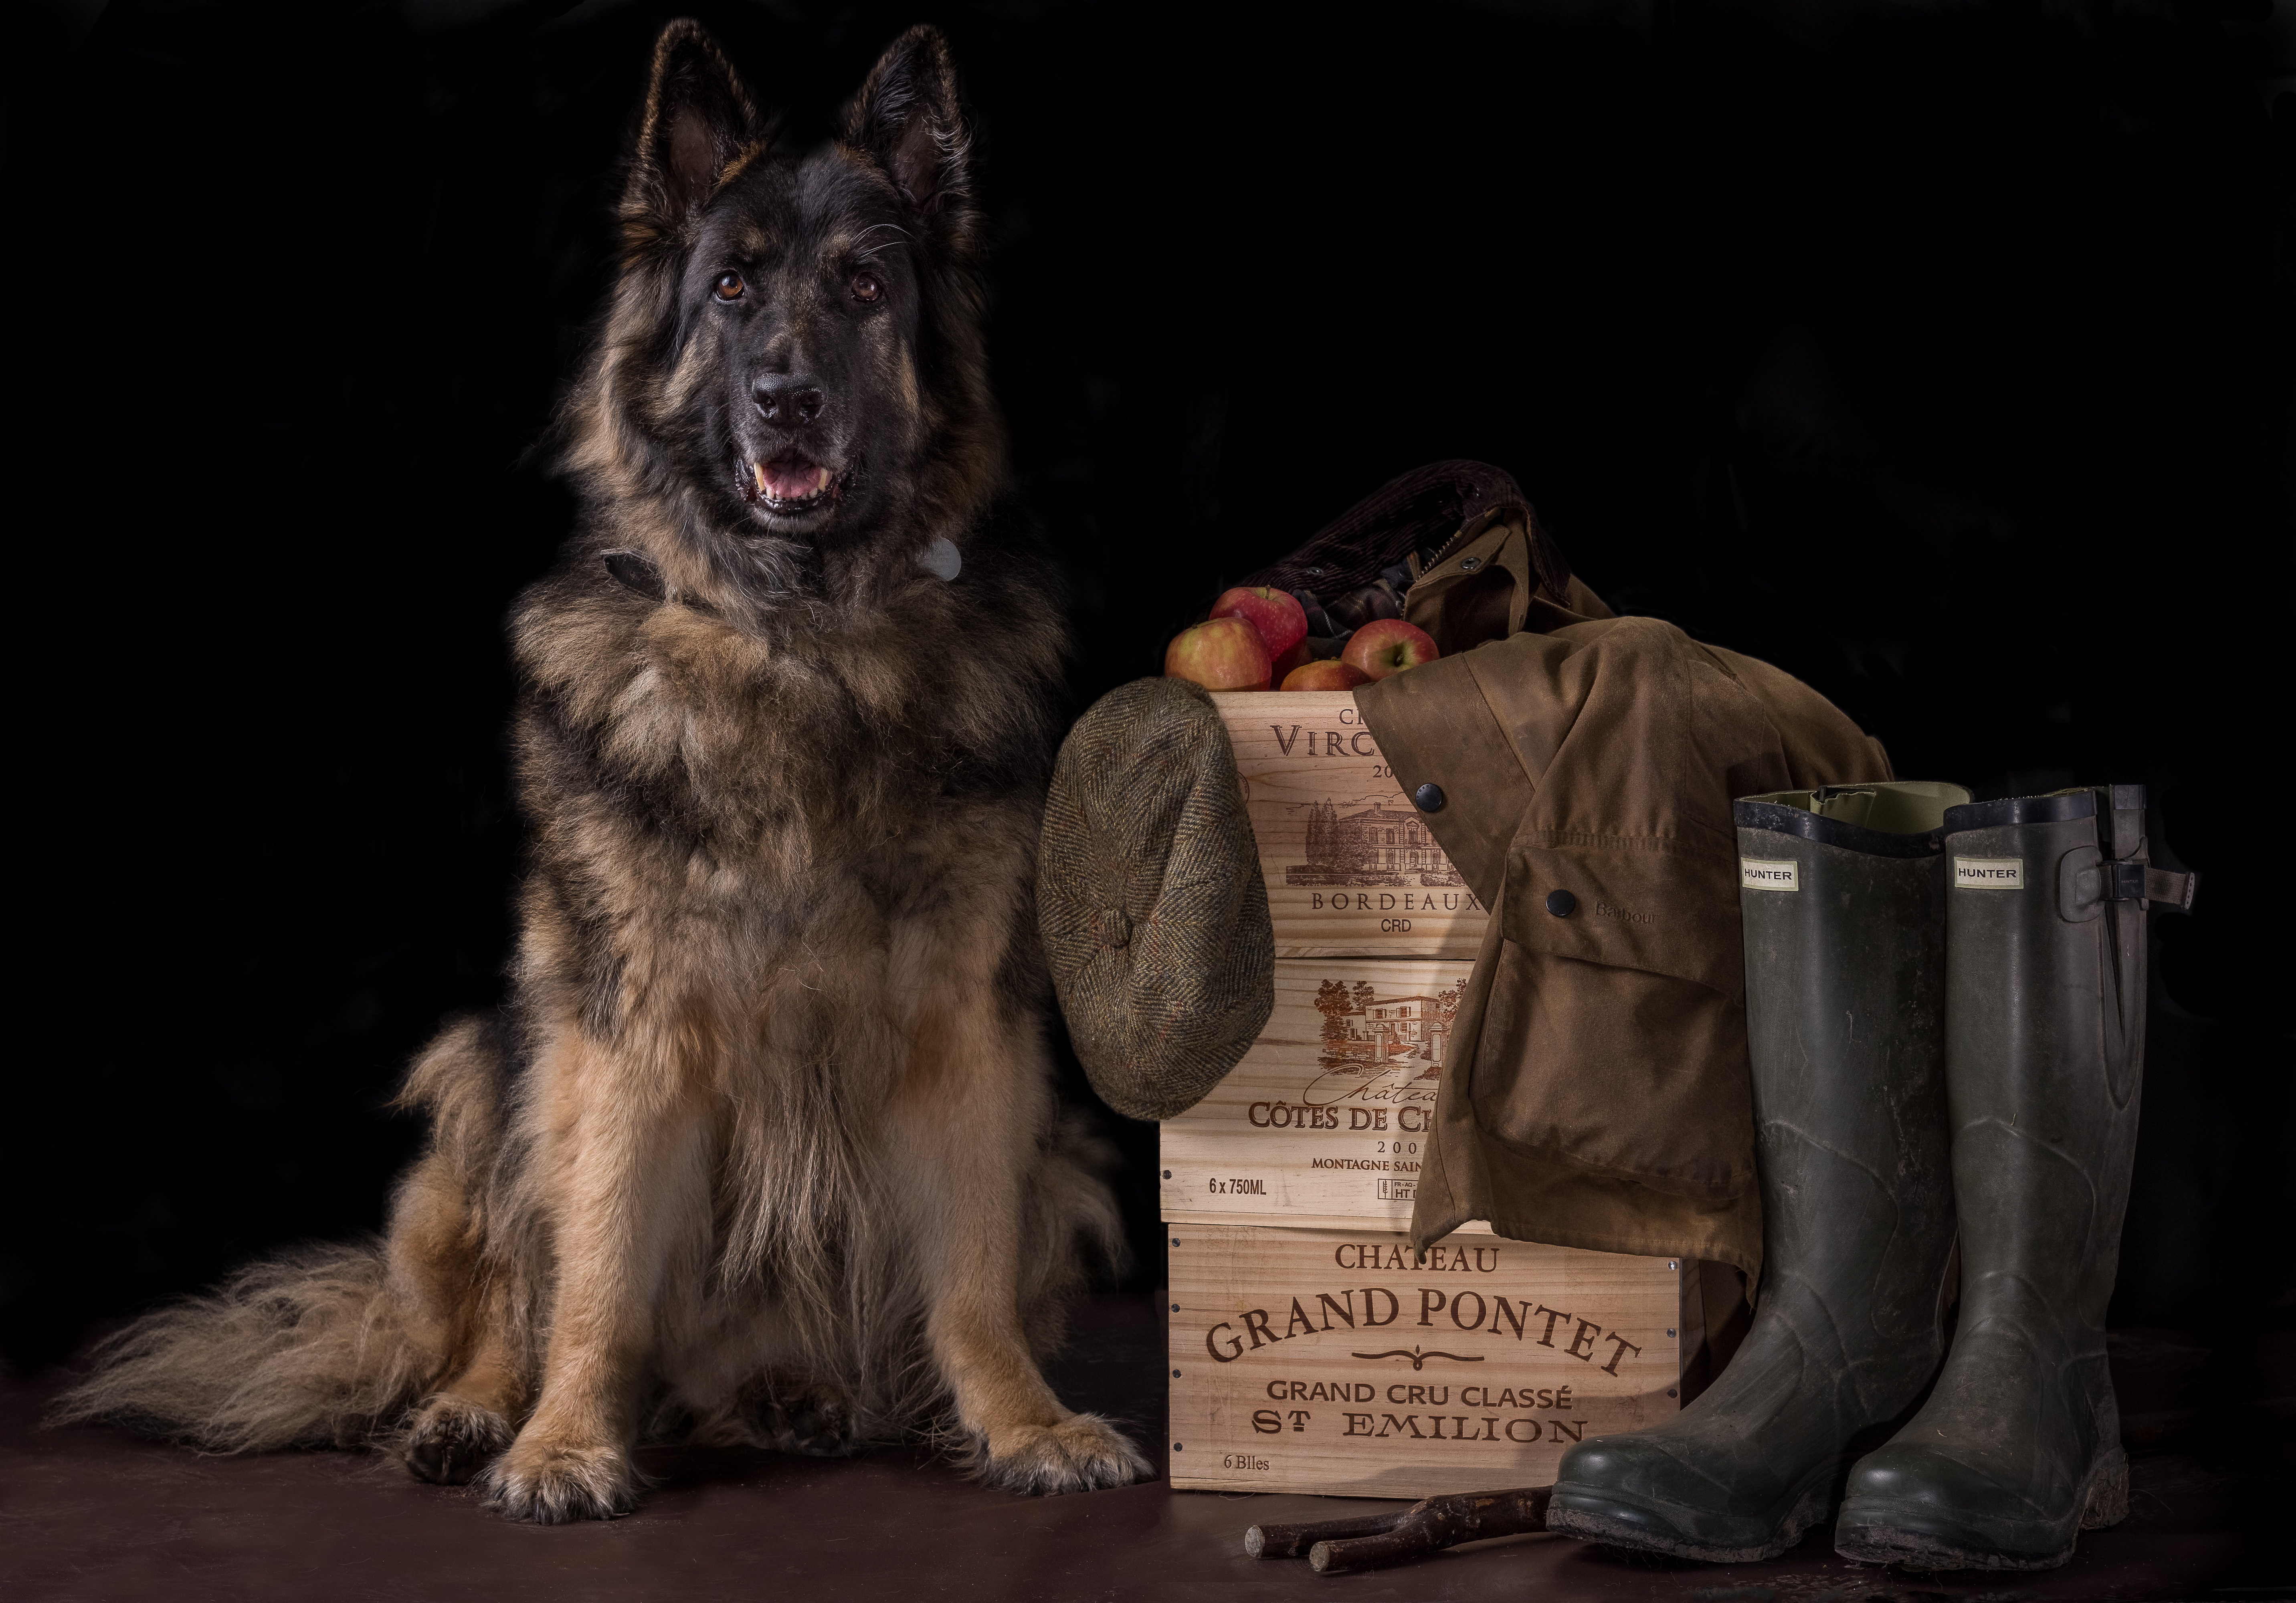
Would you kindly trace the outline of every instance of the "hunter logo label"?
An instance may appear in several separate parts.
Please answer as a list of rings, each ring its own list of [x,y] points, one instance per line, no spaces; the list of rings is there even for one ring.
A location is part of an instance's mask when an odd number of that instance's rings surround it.
[[[1798,865],[1794,861],[1759,860],[1741,857],[1742,887],[1745,889],[1783,891],[1799,891]]]
[[[1277,960],[1275,1003],[1267,1025],[1234,1069],[1197,1105],[1162,1124],[1160,1205],[1167,1220],[1367,1223],[1397,1229],[1407,1223],[1433,1127],[1434,1111],[1471,964],[1456,961]]]
[[[1473,956],[1488,913],[1442,848],[1424,814],[1410,802],[1348,692],[1221,692],[1213,697],[1231,740],[1259,851],[1280,957],[1372,955]]]
[[[1954,860],[1954,887],[1959,889],[1994,889],[2021,890],[2024,887],[2023,860],[2020,858],[1971,858],[1956,856]]]
[[[1548,1478],[1564,1450],[1588,1437],[1657,1424],[1679,1404],[1681,1280],[1674,1261],[1580,1251],[1461,1234],[1414,1254],[1405,1237],[1329,1231],[1180,1226],[1170,1229],[1172,1482],[1177,1486],[1405,1497]]]

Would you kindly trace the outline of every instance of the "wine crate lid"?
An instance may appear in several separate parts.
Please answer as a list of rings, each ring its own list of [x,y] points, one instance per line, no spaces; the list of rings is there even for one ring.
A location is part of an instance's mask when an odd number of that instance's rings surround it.
[[[1401,1498],[1551,1482],[1562,1454],[1579,1440],[1655,1425],[1679,1409],[1685,1281],[1680,1262],[1479,1238],[1448,1237],[1419,1259],[1401,1235],[1383,1232],[1184,1224],[1168,1228],[1170,1484],[1178,1488]]]

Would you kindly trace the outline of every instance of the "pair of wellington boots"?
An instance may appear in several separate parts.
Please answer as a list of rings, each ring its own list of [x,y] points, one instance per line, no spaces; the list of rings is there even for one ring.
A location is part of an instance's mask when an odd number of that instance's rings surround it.
[[[1898,781],[1774,794],[1737,803],[1750,1044],[1765,1223],[1765,1263],[1752,1328],[1716,1383],[1659,1428],[1585,1441],[1561,1460],[1549,1528],[1622,1547],[1726,1563],[1774,1558],[1830,1518],[1842,1556],[1923,1569],[2041,1569],[2064,1563],[2079,1532],[2125,1516],[2128,1476],[2103,1335],[2136,1133],[2144,1039],[2147,898],[2189,906],[2193,879],[2149,868],[2141,787],[2109,786],[1978,804],[1953,785]]]

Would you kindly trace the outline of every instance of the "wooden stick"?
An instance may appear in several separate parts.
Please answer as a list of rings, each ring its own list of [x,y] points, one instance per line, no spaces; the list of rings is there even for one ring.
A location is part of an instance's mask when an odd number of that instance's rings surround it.
[[[1253,1525],[1245,1533],[1244,1545],[1247,1555],[1256,1558],[1306,1558],[1312,1545],[1327,1539],[1368,1536],[1389,1531],[1410,1515],[1420,1504],[1404,1509],[1368,1516],[1306,1524]]]
[[[1382,1533],[1333,1534],[1314,1542],[1308,1554],[1310,1567],[1321,1574],[1386,1567],[1465,1542],[1545,1530],[1551,1486],[1431,1497],[1415,1504]]]

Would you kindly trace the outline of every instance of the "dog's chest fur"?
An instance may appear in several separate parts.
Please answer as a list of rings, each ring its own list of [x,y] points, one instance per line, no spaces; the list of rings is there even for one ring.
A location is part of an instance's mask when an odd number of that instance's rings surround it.
[[[955,586],[912,568],[861,601],[804,605],[745,627],[701,609],[635,594],[580,558],[527,595],[513,627],[527,691],[520,733],[521,791],[537,834],[529,960],[572,988],[591,1026],[611,1035],[648,1006],[706,1011],[718,1034],[750,1035],[769,1013],[779,1035],[812,1018],[810,1035],[852,1032],[834,1020],[882,1015],[893,967],[944,967],[972,929],[981,950],[1005,950],[1028,888],[1053,683],[1064,645],[1056,614],[1021,569],[987,552]]]

